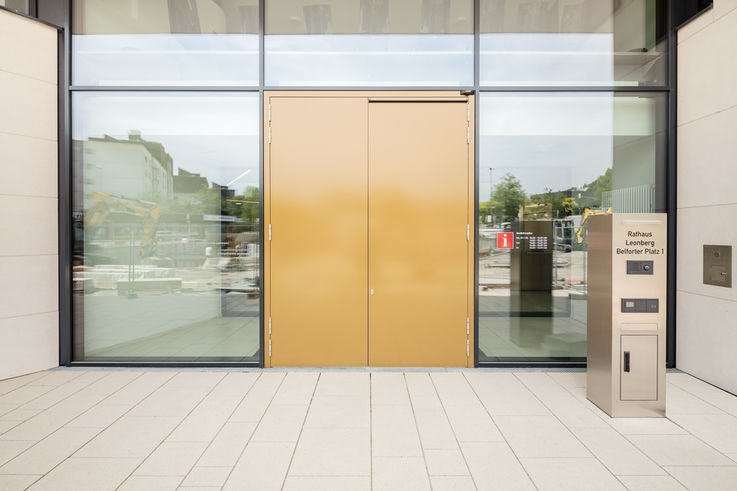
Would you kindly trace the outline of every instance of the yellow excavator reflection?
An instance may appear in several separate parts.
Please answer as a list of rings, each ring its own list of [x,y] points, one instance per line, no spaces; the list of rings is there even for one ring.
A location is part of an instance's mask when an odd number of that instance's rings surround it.
[[[575,231],[578,245],[583,243],[583,237],[584,227],[586,223],[591,216],[598,215],[611,214],[613,209],[609,208],[606,211],[602,210],[592,210],[586,207],[579,227]]]
[[[90,196],[94,203],[85,213],[85,226],[95,226],[101,224],[112,211],[116,211],[143,218],[143,230],[141,238],[141,257],[147,257],[151,255],[153,251],[153,241],[155,233],[161,213],[161,209],[158,204],[154,203],[117,197],[101,191],[91,191]]]

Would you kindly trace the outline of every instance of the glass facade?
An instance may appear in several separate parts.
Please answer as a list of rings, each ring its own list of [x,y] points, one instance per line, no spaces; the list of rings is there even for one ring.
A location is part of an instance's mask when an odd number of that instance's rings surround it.
[[[273,0],[266,3],[265,70],[266,86],[346,86],[461,87],[473,85],[473,0],[416,1],[404,2],[353,0],[337,0],[315,3],[310,0]]]
[[[73,203],[75,242],[73,276],[75,299],[75,359],[89,361],[257,361],[260,342],[260,244],[259,107],[257,94],[208,93],[80,92],[74,94],[73,142],[74,198]]]
[[[480,85],[485,86],[657,86],[665,85],[667,72],[665,14],[662,2],[655,0],[598,0],[594,1],[524,0],[481,0],[480,71]]]
[[[30,14],[30,4],[29,0],[0,0],[0,7],[15,11],[28,15]]]
[[[665,167],[666,136],[665,94],[591,92],[484,93],[480,98],[479,157],[479,286],[479,361],[584,361],[586,354],[587,298],[587,244],[586,223],[592,215],[615,212],[642,213],[665,211],[662,179]]]
[[[263,90],[382,88],[413,90],[424,88],[472,89],[476,92],[478,249],[477,362],[549,362],[586,360],[586,220],[597,213],[665,211],[669,100],[666,7],[660,0],[321,0],[261,0],[148,1],[72,0],[72,185],[74,248],[73,257],[73,359],[77,361],[224,361],[258,363],[261,352],[261,148]]]
[[[207,1],[203,2],[160,0],[135,1],[75,0],[73,4],[73,45],[72,81],[74,85],[93,86],[258,86],[258,41],[259,11],[258,0],[239,0],[220,2]]]

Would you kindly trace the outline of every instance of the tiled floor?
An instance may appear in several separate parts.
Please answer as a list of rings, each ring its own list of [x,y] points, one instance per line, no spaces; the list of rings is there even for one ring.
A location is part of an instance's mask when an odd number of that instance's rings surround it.
[[[610,419],[585,399],[584,372],[500,371],[292,371],[229,371],[91,370],[59,369],[0,382],[0,490],[105,490],[246,489],[261,490],[471,490],[475,489],[604,490],[737,489],[737,398],[683,373],[668,373],[668,419]]]

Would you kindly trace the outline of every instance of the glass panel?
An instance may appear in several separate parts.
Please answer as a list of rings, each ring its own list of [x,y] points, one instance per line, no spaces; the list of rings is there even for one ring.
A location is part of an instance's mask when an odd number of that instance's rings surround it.
[[[143,85],[193,85],[256,86],[259,80],[258,35],[259,15],[258,0],[191,1],[185,0],[148,0],[144,1],[78,0],[73,2],[73,51],[72,76],[74,85],[109,85],[120,86]]]
[[[480,85],[485,86],[558,86],[665,85],[667,73],[667,34],[665,26],[665,2],[652,0],[481,0],[480,71]]]
[[[91,361],[258,361],[260,300],[260,230],[259,103],[257,94],[209,93],[77,92],[73,93],[73,219],[74,227],[73,282],[75,316],[75,359]]]
[[[29,0],[0,0],[0,7],[4,7],[7,9],[19,12],[28,15],[30,14]]]
[[[666,128],[666,99],[664,94],[562,93],[483,93],[480,99],[479,196],[479,361],[511,361],[584,360],[586,355],[587,299],[587,247],[586,224],[591,215],[615,212],[661,212],[665,210],[664,183]]]
[[[390,2],[386,0],[335,0],[316,3],[312,0],[271,0],[266,3],[265,84],[273,86],[461,86],[473,85],[473,2],[469,0],[417,0],[409,2]]]

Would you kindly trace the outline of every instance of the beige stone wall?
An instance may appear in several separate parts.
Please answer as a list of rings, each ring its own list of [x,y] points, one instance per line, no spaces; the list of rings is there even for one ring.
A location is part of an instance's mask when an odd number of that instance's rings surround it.
[[[733,245],[733,255],[737,256],[737,0],[714,0],[714,7],[679,30],[678,37],[678,236],[677,313],[677,367],[724,389],[737,393],[737,279],[732,289],[702,284],[703,244]]]
[[[0,379],[58,366],[58,307],[57,114],[57,29],[0,9]]]

